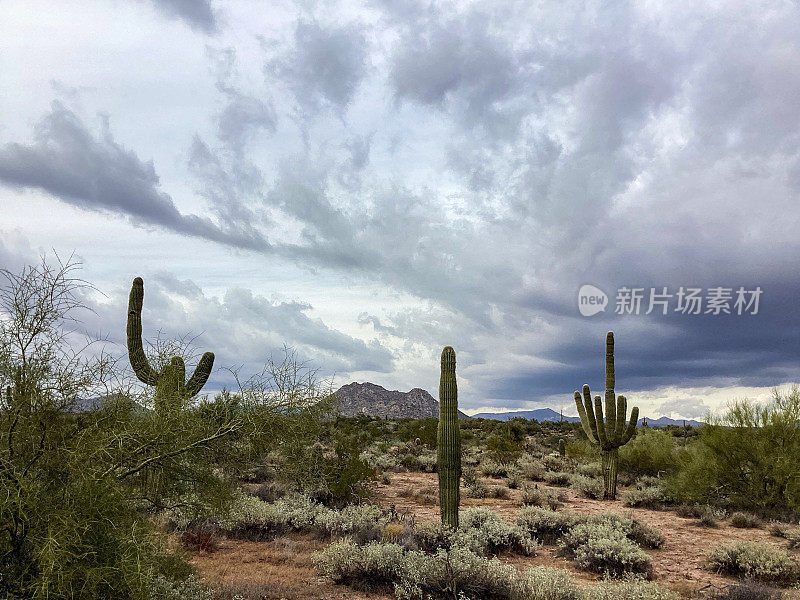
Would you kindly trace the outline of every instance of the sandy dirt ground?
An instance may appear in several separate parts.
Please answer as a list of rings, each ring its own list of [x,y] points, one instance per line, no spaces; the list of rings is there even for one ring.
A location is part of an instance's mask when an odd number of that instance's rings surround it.
[[[263,598],[307,600],[312,598],[364,600],[383,599],[387,596],[365,593],[332,584],[319,576],[311,561],[311,554],[321,549],[326,543],[307,535],[294,535],[269,542],[250,542],[224,539],[216,553],[200,553],[191,560],[209,583],[216,585],[246,584],[263,591]],[[674,511],[627,508],[619,501],[601,501],[585,499],[572,489],[557,488],[565,491],[569,500],[561,510],[583,513],[613,512],[633,517],[660,530],[666,540],[661,549],[647,551],[652,561],[655,581],[688,597],[701,596],[732,583],[732,579],[714,574],[704,568],[706,557],[712,545],[740,540],[751,540],[786,548],[786,541],[773,537],[764,529],[738,529],[723,520],[717,529],[696,526],[694,520],[677,516]],[[391,483],[377,485],[375,500],[384,507],[394,506],[398,513],[412,517],[418,522],[438,519],[438,504],[434,502],[437,492],[437,475],[432,473],[399,473],[392,475]],[[590,585],[601,577],[575,569],[572,562],[559,556],[557,546],[541,546],[535,557],[501,556],[502,560],[523,569],[541,565],[560,567],[569,570],[580,584]],[[507,520],[512,521],[521,506],[521,491],[508,489],[508,498],[473,499],[462,497],[462,507],[484,506],[495,510]],[[786,591],[786,600],[800,600],[800,590]],[[503,485],[500,480],[486,479],[490,488]]]

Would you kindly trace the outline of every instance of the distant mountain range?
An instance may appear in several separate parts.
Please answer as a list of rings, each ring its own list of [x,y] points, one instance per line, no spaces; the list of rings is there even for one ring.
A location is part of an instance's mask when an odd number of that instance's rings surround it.
[[[423,418],[439,416],[439,403],[426,391],[420,388],[415,388],[407,392],[386,389],[378,385],[367,382],[363,383],[353,383],[340,387],[335,393],[336,398],[334,405],[339,415],[351,417],[364,415],[365,416],[385,418]],[[460,419],[470,417],[459,411]]]
[[[581,420],[576,416],[562,416],[557,412],[549,408],[539,409],[515,411],[495,413],[487,412],[474,414],[471,418],[476,418],[493,419],[502,421],[506,421],[516,418],[522,418],[541,422],[545,421],[556,422],[561,420],[571,422],[576,422]],[[676,420],[663,416],[657,419],[647,418],[640,418],[637,424],[642,425],[646,422],[647,425],[653,427],[665,427],[670,425],[681,426],[685,424],[694,427],[701,427],[704,423],[694,420],[689,419],[685,420],[680,419]]]

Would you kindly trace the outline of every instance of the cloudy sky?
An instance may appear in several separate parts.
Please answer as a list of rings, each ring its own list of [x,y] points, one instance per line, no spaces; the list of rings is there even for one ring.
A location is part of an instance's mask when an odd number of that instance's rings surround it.
[[[145,278],[145,332],[197,336],[198,349],[215,351],[218,362],[209,390],[231,384],[227,366],[252,372],[286,342],[339,383],[368,380],[394,390],[421,387],[437,392],[439,352],[448,343],[457,349],[461,407],[466,409],[551,407],[575,414],[570,394],[583,383],[601,388],[605,331],[617,332],[617,385],[649,416],[698,417],[736,397],[764,398],[771,387],[800,380],[800,234],[800,5],[796,2],[445,2],[385,0],[370,3],[325,1],[98,0],[82,2],[3,2],[0,35],[0,267],[16,269],[44,252],[76,255],[99,292],[86,327],[124,344],[125,303],[133,276]],[[606,310],[587,317],[578,311],[578,290],[589,283],[608,294]],[[620,288],[643,289],[640,313],[615,311]],[[700,289],[700,315],[677,311],[680,287]],[[729,314],[708,312],[714,288],[730,289]],[[758,311],[735,304],[738,289],[760,291]],[[647,315],[652,288],[673,295]]]

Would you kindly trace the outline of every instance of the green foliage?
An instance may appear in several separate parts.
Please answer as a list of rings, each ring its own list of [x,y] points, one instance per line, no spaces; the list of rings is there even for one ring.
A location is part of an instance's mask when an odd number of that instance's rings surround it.
[[[505,565],[496,559],[486,559],[461,546],[442,547],[430,554],[420,551],[405,551],[399,545],[391,543],[375,543],[359,546],[347,539],[329,546],[315,556],[314,561],[321,573],[338,583],[344,583],[359,589],[386,591],[393,590],[398,600],[448,599],[457,598],[469,599],[494,598],[501,600],[579,600],[578,587],[566,571],[538,566],[522,573],[510,565]]]
[[[585,588],[583,596],[584,600],[680,600],[681,596],[674,592],[657,584],[646,581],[640,577],[624,577],[622,581],[617,582],[607,579],[593,586]]]
[[[705,502],[714,498],[725,498],[731,506],[750,510],[795,511],[800,510],[800,480],[797,476],[797,458],[800,454],[800,436],[797,431],[797,424],[800,420],[800,389],[796,385],[788,392],[782,393],[776,389],[770,404],[761,405],[745,400],[734,402],[722,421],[702,427],[698,439],[679,454],[680,468],[668,481],[669,490],[676,498],[691,502]]]
[[[577,525],[571,529],[563,536],[560,545],[566,556],[571,557],[580,568],[614,576],[618,576],[628,573],[651,574],[650,557],[625,535],[623,530],[610,521],[590,522]]]
[[[435,450],[437,447],[437,437],[438,419],[434,418],[426,418],[422,419],[412,419],[404,420],[398,425],[397,436],[401,441],[412,442],[418,439],[427,447]]]
[[[709,556],[708,562],[709,568],[716,572],[778,585],[787,586],[795,584],[800,577],[800,564],[790,555],[786,551],[769,544],[745,541],[738,541],[728,545],[719,545],[713,548]]]
[[[730,518],[731,526],[739,528],[759,528],[763,526],[763,521],[755,515],[748,513],[738,511],[731,514]]]
[[[662,474],[672,474],[678,466],[678,458],[675,445],[675,438],[663,430],[652,428],[643,428],[630,442],[619,449],[620,468],[637,475],[647,475],[658,476]]]
[[[496,432],[491,434],[486,440],[485,445],[488,455],[490,459],[506,468],[517,460],[521,454],[523,449],[523,445],[522,441],[517,440],[508,432],[507,428],[503,427],[500,433]]]

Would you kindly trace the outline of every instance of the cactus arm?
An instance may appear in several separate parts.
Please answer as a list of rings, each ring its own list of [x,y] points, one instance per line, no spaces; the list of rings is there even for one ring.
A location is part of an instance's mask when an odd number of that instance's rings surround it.
[[[606,432],[606,426],[604,422],[602,401],[600,396],[596,395],[594,402],[594,408],[597,434],[602,448],[607,450],[609,446],[609,441]]]
[[[195,370],[192,376],[186,384],[186,390],[190,398],[198,394],[207,381],[213,366],[215,355],[211,352],[204,353]]]
[[[628,425],[624,435],[622,445],[626,444],[635,434],[638,420],[639,411],[638,407],[632,407],[630,421]]]
[[[138,379],[147,385],[156,385],[158,381],[158,373],[150,366],[143,349],[142,340],[142,325],[141,316],[144,296],[143,281],[140,277],[136,277],[133,282],[129,298],[127,326],[127,344],[130,363]]]
[[[591,427],[586,409],[583,403],[580,391],[575,391],[574,395],[575,401],[582,427],[588,438],[593,444],[599,444],[599,442]]]
[[[584,384],[583,389],[583,397],[585,409],[590,428],[591,429],[598,444],[600,444],[600,437],[598,431],[598,426],[592,401],[591,393],[588,384]]]

